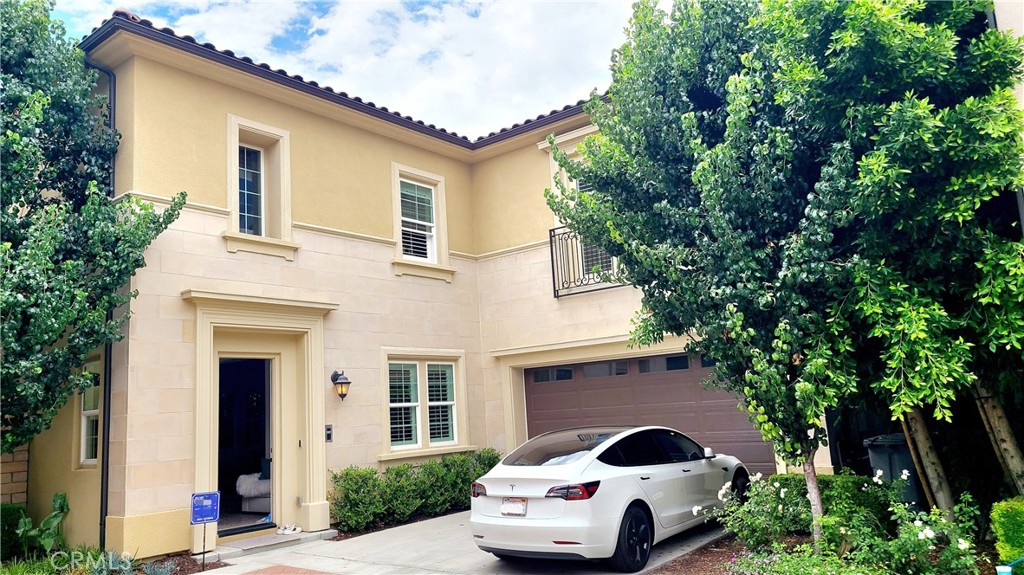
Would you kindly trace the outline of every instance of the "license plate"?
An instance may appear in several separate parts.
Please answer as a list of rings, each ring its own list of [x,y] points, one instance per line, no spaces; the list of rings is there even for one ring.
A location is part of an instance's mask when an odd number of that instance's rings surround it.
[[[507,497],[503,498],[500,510],[502,515],[509,516],[526,516],[527,498],[519,498]]]

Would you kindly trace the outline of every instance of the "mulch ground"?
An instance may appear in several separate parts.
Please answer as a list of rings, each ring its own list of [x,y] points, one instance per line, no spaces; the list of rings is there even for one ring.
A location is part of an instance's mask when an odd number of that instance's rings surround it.
[[[188,554],[175,554],[159,560],[160,563],[173,562],[174,566],[171,575],[190,575],[196,573],[200,573],[203,569],[203,565],[201,561],[197,561]],[[229,564],[222,561],[212,562],[207,561],[205,565],[205,570],[209,570],[227,566]]]

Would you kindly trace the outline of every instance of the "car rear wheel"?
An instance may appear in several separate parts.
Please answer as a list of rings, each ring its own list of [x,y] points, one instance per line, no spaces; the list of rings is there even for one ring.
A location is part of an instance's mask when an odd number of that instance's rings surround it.
[[[737,499],[742,504],[746,503],[748,490],[750,485],[750,480],[747,474],[742,471],[738,471],[732,481],[732,490]]]
[[[631,506],[626,511],[620,526],[616,549],[610,560],[611,566],[618,571],[631,573],[639,571],[645,567],[649,559],[653,537],[651,525],[647,516],[638,506]]]

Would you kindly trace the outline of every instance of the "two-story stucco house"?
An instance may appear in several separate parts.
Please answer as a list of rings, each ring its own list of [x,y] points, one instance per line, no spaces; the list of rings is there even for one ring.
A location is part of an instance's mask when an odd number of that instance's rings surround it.
[[[54,491],[67,491],[71,508],[65,528],[69,542],[97,544],[143,557],[202,548],[202,531],[189,525],[191,493],[221,490],[222,521],[208,533],[207,550],[221,538],[256,528],[262,518],[316,532],[329,528],[329,471],[350,466],[384,466],[488,447],[506,452],[529,437],[552,429],[587,423],[658,423],[678,427],[719,451],[738,455],[755,471],[774,472],[774,455],[738,409],[736,397],[702,388],[708,362],[683,354],[684,340],[671,338],[652,349],[629,348],[628,333],[640,296],[633,288],[601,284],[591,270],[612,263],[562,230],[542,197],[558,173],[545,140],[550,133],[566,149],[594,130],[579,103],[473,141],[175,33],[120,11],[81,42],[89,63],[103,71],[101,89],[110,91],[115,127],[123,134],[115,168],[115,192],[165,205],[176,192],[188,191],[188,203],[177,222],[154,242],[130,287],[139,291],[124,339],[87,366],[101,375],[99,387],[71,399],[55,421],[30,447],[29,506],[34,515],[44,515]],[[264,494],[238,494],[238,477],[264,482]],[[343,399],[332,382],[334,371],[352,382]]]

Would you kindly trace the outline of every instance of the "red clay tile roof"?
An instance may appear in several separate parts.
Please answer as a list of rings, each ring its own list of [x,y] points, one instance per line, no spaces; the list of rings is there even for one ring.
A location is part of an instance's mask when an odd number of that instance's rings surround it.
[[[191,36],[179,36],[170,28],[156,28],[151,21],[141,18],[127,10],[119,8],[115,10],[112,17],[106,20],[80,42],[79,47],[87,53],[101,44],[119,30],[129,32],[254,75],[361,112],[366,114],[470,150],[478,149],[528,131],[583,113],[583,99],[577,102],[496,131],[472,141],[466,137],[389,109],[333,89],[298,75],[290,75],[283,69],[273,70],[267,63],[257,63],[247,57],[239,57],[229,50],[219,50],[211,43],[199,43]]]

